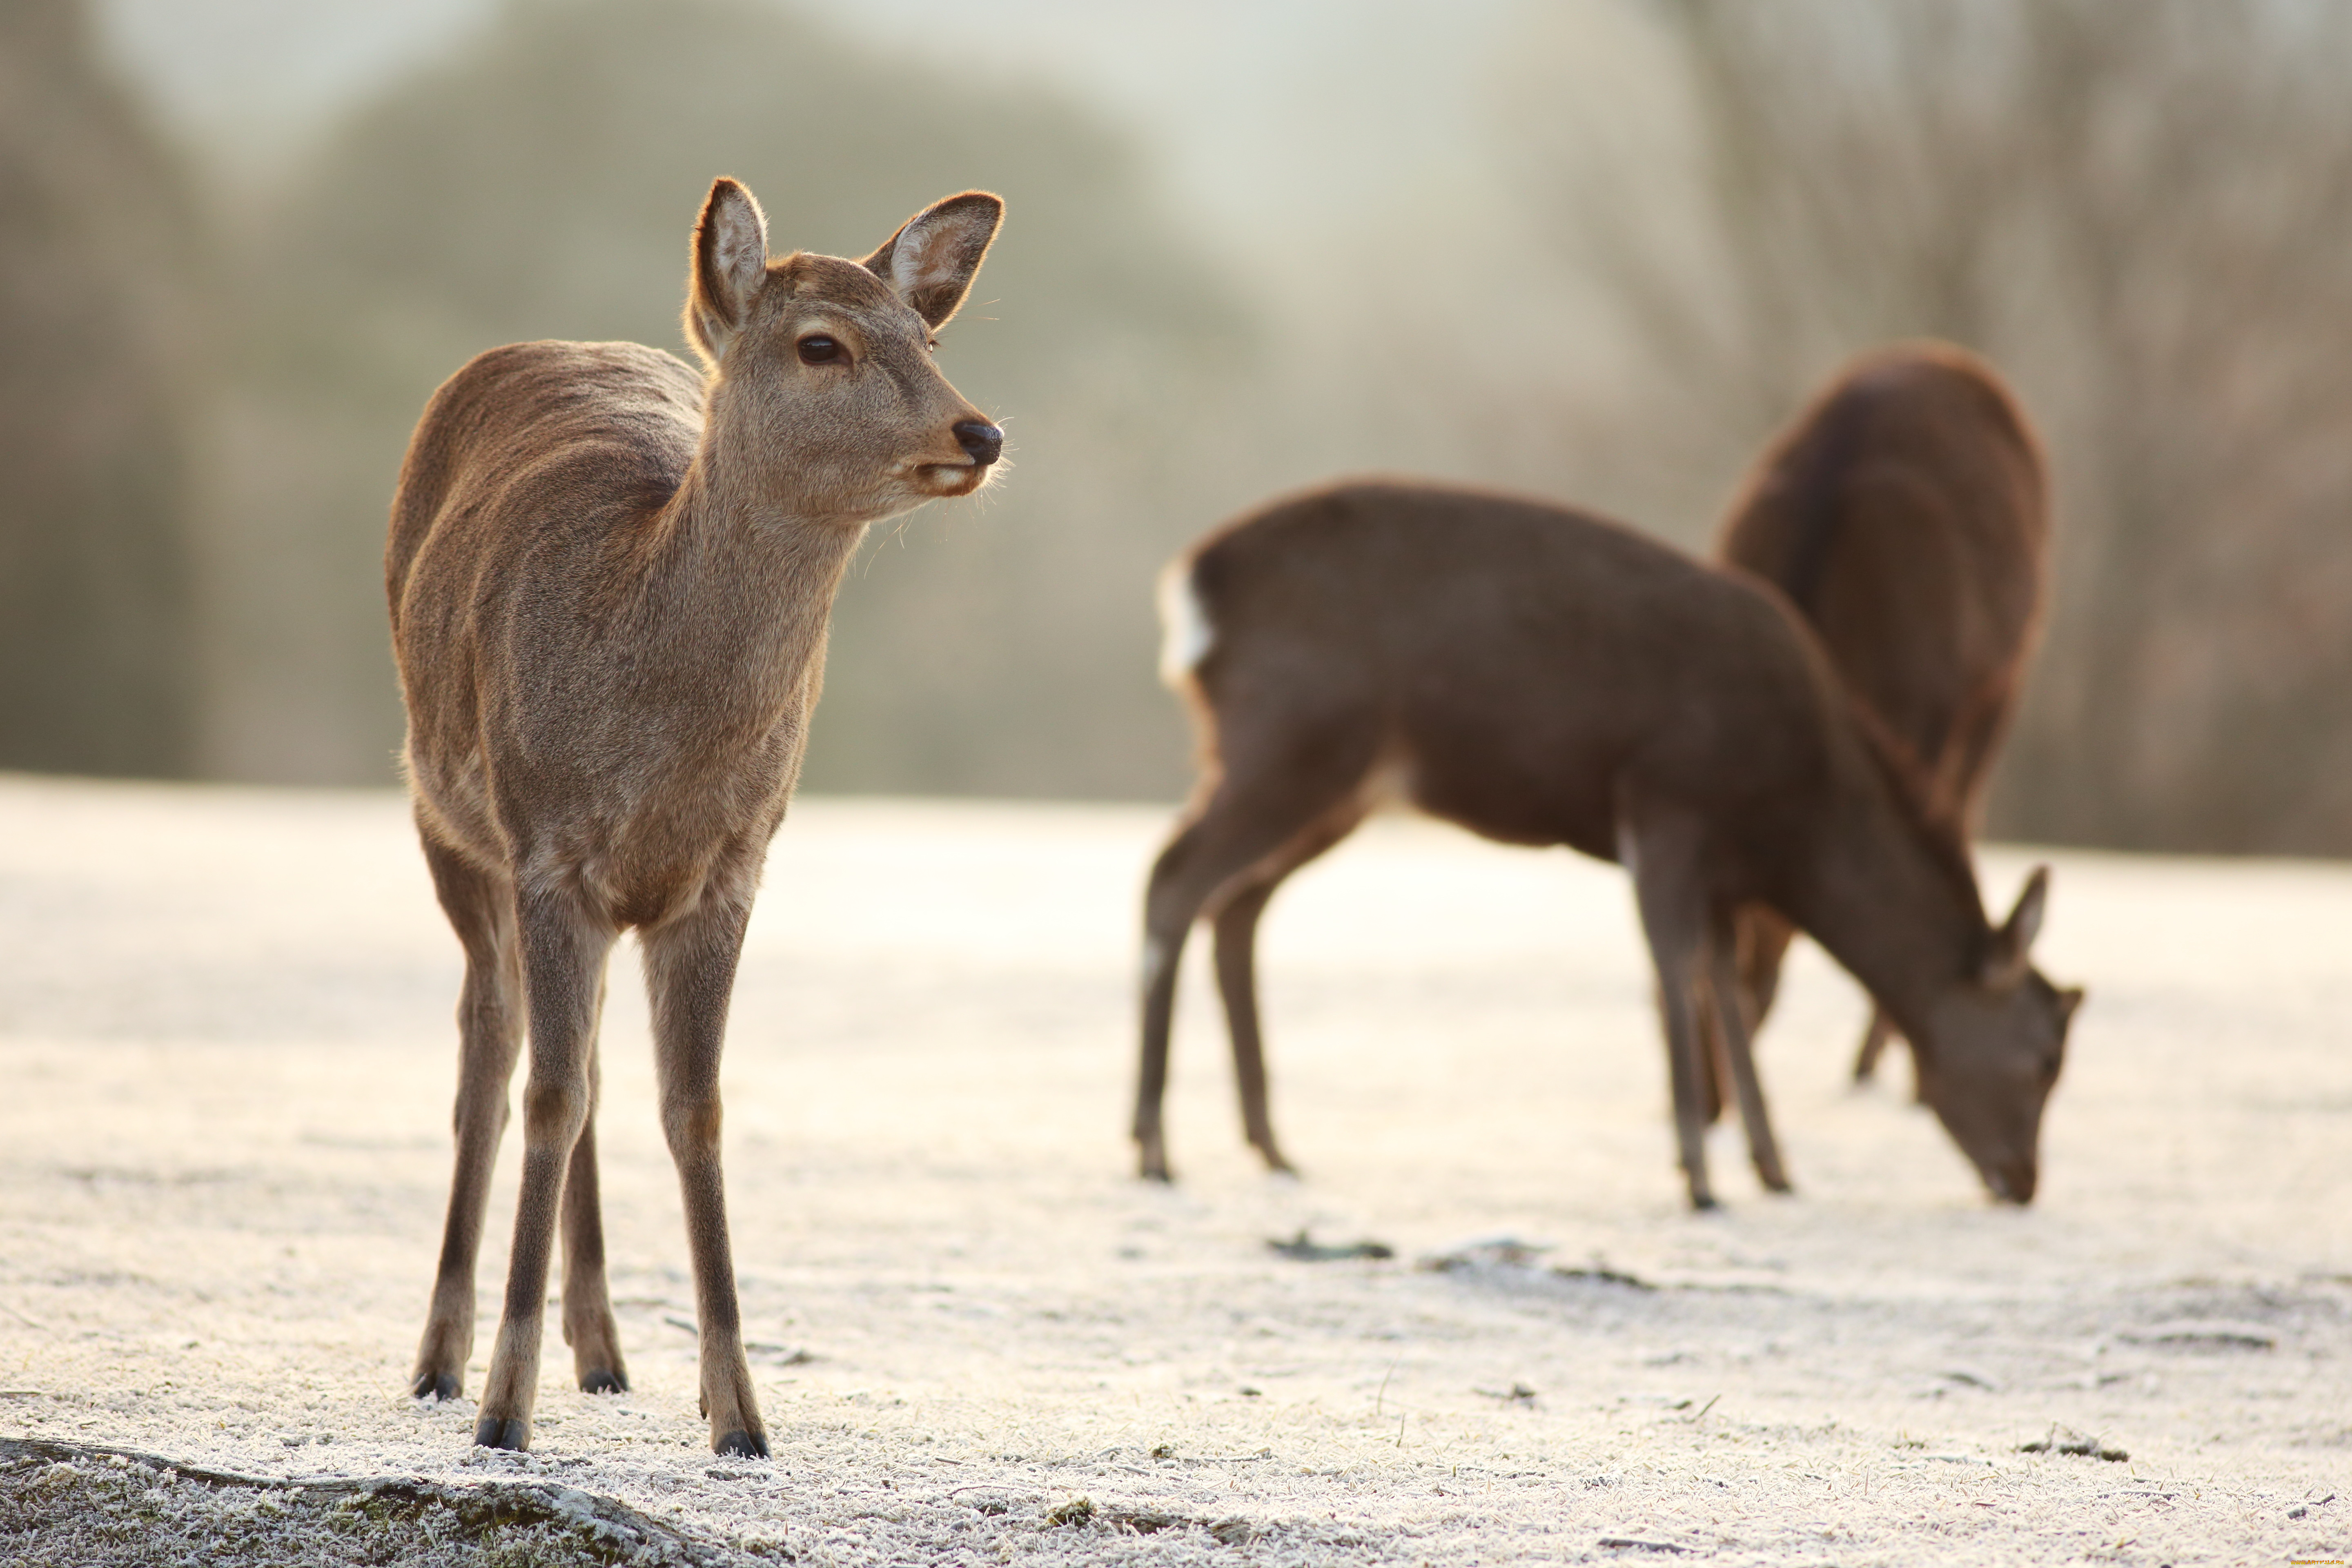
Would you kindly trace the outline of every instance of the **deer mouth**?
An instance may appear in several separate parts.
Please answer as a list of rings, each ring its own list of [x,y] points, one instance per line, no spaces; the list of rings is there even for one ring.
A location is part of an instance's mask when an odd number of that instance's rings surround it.
[[[987,483],[992,475],[993,466],[971,461],[926,463],[919,465],[914,471],[918,485],[934,497],[944,499],[969,496]]]
[[[1989,1191],[1997,1201],[2004,1204],[2023,1206],[2031,1203],[2037,1184],[2037,1170],[2031,1160],[2011,1160],[1983,1165],[1980,1169],[1980,1174]]]

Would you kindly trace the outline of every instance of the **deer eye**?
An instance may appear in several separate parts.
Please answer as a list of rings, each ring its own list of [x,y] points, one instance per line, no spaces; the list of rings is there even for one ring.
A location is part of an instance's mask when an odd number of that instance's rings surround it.
[[[796,346],[799,357],[803,363],[814,365],[840,363],[846,357],[841,344],[835,338],[821,334],[814,334],[799,340]]]

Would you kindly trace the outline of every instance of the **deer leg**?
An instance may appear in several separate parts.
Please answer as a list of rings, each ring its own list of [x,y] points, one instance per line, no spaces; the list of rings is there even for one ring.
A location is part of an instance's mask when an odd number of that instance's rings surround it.
[[[1291,1173],[1295,1169],[1280,1151],[1271,1126],[1255,973],[1255,938],[1260,917],[1278,883],[1270,881],[1244,889],[1220,910],[1213,921],[1214,955],[1219,989],[1226,1015],[1245,1138],[1259,1152],[1270,1171]]]
[[[1737,997],[1743,1009],[1743,1018],[1751,1042],[1772,1009],[1784,961],[1795,930],[1778,911],[1765,905],[1751,902],[1738,909],[1731,940],[1732,954],[1736,963]]]
[[[1776,910],[1759,903],[1740,905],[1733,916],[1728,944],[1736,964],[1736,984],[1727,994],[1739,1009],[1751,1051],[1754,1037],[1772,1006],[1785,954],[1794,930]],[[1702,1054],[1706,1067],[1706,1108],[1709,1125],[1717,1121],[1727,1101],[1722,1086],[1729,1068],[1728,1046],[1718,1025],[1715,1008],[1701,1010],[1706,1047]]]
[[[1255,963],[1255,941],[1259,921],[1274,892],[1286,877],[1343,839],[1362,820],[1362,810],[1352,801],[1288,843],[1270,865],[1262,862],[1238,891],[1222,890],[1212,922],[1218,984],[1228,1026],[1245,1135],[1273,1172],[1295,1173],[1295,1168],[1280,1151],[1271,1126]]]
[[[1175,993],[1182,952],[1203,895],[1182,877],[1183,850],[1193,831],[1187,827],[1156,861],[1146,895],[1141,1007],[1141,1047],[1132,1136],[1139,1149],[1139,1176],[1165,1183],[1172,1180],[1165,1152],[1162,1113]]]
[[[1746,989],[1731,921],[1720,922],[1708,943],[1710,1010],[1716,1020],[1723,1058],[1735,1093],[1753,1163],[1760,1182],[1768,1191],[1785,1194],[1792,1190],[1784,1171],[1754,1062],[1745,998],[1752,994]]]
[[[1704,1211],[1717,1206],[1706,1173],[1704,1138],[1706,1126],[1700,1015],[1708,934],[1701,862],[1703,829],[1696,818],[1664,815],[1637,824],[1621,819],[1618,838],[1619,861],[1633,873],[1639,913],[1656,973],[1660,1007],[1666,1039],[1679,1157],[1692,1208]]]
[[[460,1394],[476,1328],[475,1279],[493,1164],[509,1115],[508,1089],[521,1045],[521,975],[513,924],[511,889],[503,876],[479,870],[425,833],[424,850],[439,899],[466,952],[467,966],[457,1013],[460,1037],[458,1087],[454,1112],[455,1165],[436,1283],[411,1382],[414,1396],[452,1399]]]
[[[611,929],[593,919],[574,893],[551,890],[518,899],[524,973],[529,1004],[530,1069],[523,1095],[525,1150],[502,1319],[478,1412],[475,1440],[480,1446],[517,1449],[528,1447],[535,1400],[547,1286],[566,1173],[588,1118],[591,1096],[589,1066],[603,966],[614,936]]]
[[[693,911],[641,936],[653,1013],[662,1125],[680,1183],[698,1306],[700,1409],[708,1419],[712,1449],[719,1454],[766,1458],[771,1450],[748,1367],[726,1211],[720,1141],[722,1114],[719,1073],[726,1023],[749,905],[714,892]]]
[[[1720,1120],[1727,1101],[1723,1087],[1727,1079],[1727,1047],[1722,1037],[1714,1008],[1706,1007],[1698,1010],[1697,1021],[1700,1037],[1701,1089],[1702,1112],[1706,1124],[1711,1127]]]
[[[588,1114],[574,1147],[563,1185],[562,1232],[564,1266],[562,1327],[564,1342],[572,1348],[578,1386],[589,1393],[625,1393],[629,1384],[608,1293],[601,1216],[594,1120],[601,1102],[601,1047],[593,1035],[588,1047]],[[604,988],[600,976],[597,1013],[600,1024]]]
[[[1179,832],[1155,863],[1146,895],[1141,1056],[1133,1134],[1139,1149],[1139,1173],[1145,1178],[1170,1181],[1161,1114],[1180,956],[1191,928],[1204,909],[1216,909],[1219,979],[1232,1032],[1245,1126],[1251,1142],[1276,1171],[1291,1169],[1276,1146],[1268,1121],[1251,952],[1257,915],[1283,876],[1346,837],[1361,818],[1350,795],[1370,764],[1369,739],[1360,759],[1342,760],[1349,749],[1326,743],[1310,730],[1293,734],[1318,764],[1310,770],[1297,755],[1247,775],[1231,771],[1201,815]],[[1261,885],[1255,907],[1234,914]]]
[[[1870,1020],[1857,1053],[1853,1069],[1853,1081],[1858,1085],[1868,1082],[1874,1078],[1879,1058],[1895,1033],[1892,1022],[1884,1011],[1874,1004]]]

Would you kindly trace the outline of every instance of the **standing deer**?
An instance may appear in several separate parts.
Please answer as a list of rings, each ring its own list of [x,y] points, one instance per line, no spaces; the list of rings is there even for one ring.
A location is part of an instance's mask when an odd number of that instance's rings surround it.
[[[713,184],[693,232],[684,325],[706,373],[635,343],[530,342],[495,349],[468,363],[432,396],[408,449],[393,508],[386,564],[394,640],[409,721],[404,762],[436,892],[466,952],[454,1178],[436,1286],[412,1383],[416,1396],[456,1397],[473,1342],[475,1264],[512,1070],[526,1034],[525,1152],[504,1310],[478,1411],[476,1443],[520,1450],[530,1443],[551,1249],[561,1220],[564,1261],[562,1326],[583,1390],[622,1391],[628,1383],[606,1289],[593,1125],[599,1088],[596,1036],[607,957],[621,931],[636,930],[651,1002],[662,1124],[681,1184],[698,1306],[700,1403],[719,1453],[769,1453],[744,1352],[723,1198],[719,1069],[733,975],[763,862],[801,767],[835,591],[866,525],[935,498],[971,495],[989,479],[1003,433],[953,390],[931,361],[932,332],[956,311],[1000,222],[1000,199],[971,191],[925,208],[863,262],[803,252],[769,260],[763,215],[749,190],[724,177]]]
[[[2047,502],[2043,459],[2032,429],[1995,371],[1952,345],[1924,343],[1885,349],[1851,363],[1756,464],[1724,528],[1717,556],[1776,585],[1811,623],[1847,687],[1868,710],[1883,737],[1924,780],[1928,810],[1971,834],[1979,824],[1991,763],[2015,707],[2039,627],[2046,578]],[[1792,928],[1781,915],[1759,903],[1739,912],[1737,937],[1744,1014],[1752,1031],[1769,1012]],[[1875,1007],[1853,1071],[1857,1082],[1869,1079],[1894,1027],[1884,1007]]]
[[[2029,1202],[2037,1184],[2039,1124],[2080,992],[2056,990],[2029,963],[2048,885],[2038,870],[2002,926],[1988,924],[1963,843],[1912,798],[1895,758],[1875,746],[1817,642],[1778,595],[1608,522],[1539,501],[1405,483],[1348,483],[1279,502],[1214,532],[1171,565],[1161,585],[1169,634],[1162,671],[1191,702],[1205,759],[1202,788],[1152,869],[1146,896],[1141,1062],[1134,1131],[1144,1176],[1168,1179],[1161,1111],[1177,964],[1194,920],[1210,919],[1248,1138],[1273,1169],[1288,1169],[1269,1121],[1254,971],[1254,932],[1281,879],[1344,837],[1386,792],[1496,841],[1569,847],[1629,868],[1659,983],[1681,1164],[1694,1207],[1713,1206],[1704,1154],[1702,1013],[1721,1029],[1755,1167],[1767,1188],[1787,1189],[1735,994],[1733,916],[1751,900],[1784,910],[1860,979],[1916,1045],[1927,1100],[1998,1199]]]

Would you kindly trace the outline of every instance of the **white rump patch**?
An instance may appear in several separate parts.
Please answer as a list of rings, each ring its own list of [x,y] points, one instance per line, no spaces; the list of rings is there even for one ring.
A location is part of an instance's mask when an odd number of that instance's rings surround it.
[[[1197,596],[1192,581],[1192,562],[1188,556],[1171,563],[1158,578],[1156,599],[1164,634],[1159,663],[1160,679],[1171,689],[1180,689],[1213,646],[1214,632]]]

